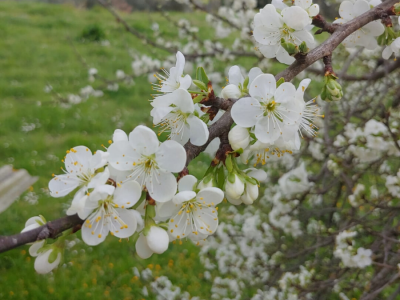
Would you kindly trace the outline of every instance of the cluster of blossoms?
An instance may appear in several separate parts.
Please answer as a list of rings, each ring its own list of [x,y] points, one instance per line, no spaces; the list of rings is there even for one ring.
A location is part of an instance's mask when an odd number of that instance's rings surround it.
[[[372,258],[371,260],[372,251],[369,249],[365,249],[361,247],[357,249],[354,248],[354,242],[353,238],[358,233],[354,231],[342,231],[336,238],[336,249],[334,253],[335,256],[341,259],[342,262],[345,267],[351,267],[364,268],[372,264]]]
[[[308,49],[311,49],[315,47],[314,37],[310,32],[312,28],[312,17],[318,15],[319,11],[319,6],[308,0],[295,0],[293,6],[288,6],[292,1],[277,0],[267,5],[256,14],[254,20],[254,38],[258,45],[257,49],[267,58],[276,58],[280,63],[290,64],[295,61],[294,55],[300,52],[307,53]]]

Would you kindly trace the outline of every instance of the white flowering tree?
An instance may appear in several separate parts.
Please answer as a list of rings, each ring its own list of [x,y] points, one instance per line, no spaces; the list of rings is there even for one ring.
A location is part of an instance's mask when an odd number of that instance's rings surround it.
[[[108,235],[133,240],[138,256],[143,259],[167,251],[169,243],[187,239],[201,247],[200,256],[206,270],[205,277],[212,282],[211,299],[218,299],[398,299],[400,295],[400,212],[400,115],[399,62],[390,58],[400,55],[399,2],[395,0],[354,0],[341,2],[336,20],[331,24],[320,14],[319,7],[310,0],[275,0],[256,12],[256,1],[235,0],[215,13],[208,13],[207,21],[214,25],[217,39],[236,33],[236,39],[229,47],[218,41],[200,39],[195,28],[186,19],[176,23],[181,41],[168,41],[158,34],[158,25],[153,23],[154,36],[146,36],[128,24],[103,0],[97,1],[111,12],[128,32],[142,39],[144,43],[172,54],[173,65],[166,63],[162,73],[154,75],[151,116],[158,133],[141,124],[128,133],[116,128],[109,147],[100,151],[77,145],[66,152],[63,174],[54,176],[49,183],[50,195],[57,198],[70,195],[72,200],[66,217],[47,222],[43,216],[34,216],[27,221],[21,233],[0,238],[0,253],[31,242],[29,253],[36,258],[34,266],[38,273],[49,273],[63,260],[66,239],[81,230],[83,242],[93,246],[105,242]],[[146,56],[137,56],[132,64],[133,75],[117,71],[115,80],[103,79],[93,67],[89,69],[89,79],[102,81],[106,89],[115,90],[123,82],[129,82],[136,76],[147,75],[162,65],[160,61]],[[190,295],[173,287],[168,278],[160,277],[150,283],[153,292],[167,299],[189,299]],[[190,175],[188,167],[201,152],[211,153],[213,160],[201,179]],[[89,87],[63,100],[69,104],[79,103],[83,97],[101,96],[102,91]],[[228,71],[227,84],[220,90],[221,76],[213,66],[214,61],[223,62]],[[252,57],[257,64],[247,72],[234,63],[240,57]],[[277,74],[271,74],[271,58],[289,66]],[[193,0],[179,0],[193,9],[206,10],[201,4]],[[137,275],[148,281],[150,269]],[[316,41],[314,36],[325,32],[326,39]],[[166,132],[168,139],[161,142],[157,136]],[[229,204],[218,210],[224,199]],[[195,72],[186,71],[195,65]]]

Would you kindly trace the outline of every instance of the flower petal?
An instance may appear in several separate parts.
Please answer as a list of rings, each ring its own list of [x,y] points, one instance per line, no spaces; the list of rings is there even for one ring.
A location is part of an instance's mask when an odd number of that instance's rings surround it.
[[[136,152],[134,148],[133,149],[131,143],[125,141],[122,141],[111,144],[108,149],[109,157],[109,162],[112,167],[120,171],[125,171],[132,170],[133,166],[133,163],[137,161],[141,157],[141,153],[136,148]]]
[[[303,8],[297,6],[294,6],[283,9],[281,13],[283,18],[284,23],[288,25],[291,28],[297,30],[303,30],[307,25],[311,24],[311,20],[308,14]]]
[[[79,146],[72,148],[72,149],[66,156],[65,161],[65,165],[66,169],[69,174],[80,174],[82,171],[90,168],[90,162],[92,157],[92,153],[89,148],[88,148],[84,146]]]
[[[265,102],[269,99],[272,99],[275,93],[276,89],[276,82],[275,77],[271,74],[262,74],[257,77],[251,84],[249,90],[250,95],[254,98],[261,102]]]
[[[148,246],[146,238],[141,234],[138,239],[135,245],[136,251],[139,257],[143,259],[146,259],[152,256],[153,252]]]
[[[157,226],[151,226],[151,227],[146,237],[148,247],[155,253],[160,254],[164,252],[168,249],[169,241],[169,237],[167,232],[163,229]]]
[[[205,144],[207,141],[209,136],[209,132],[206,124],[199,118],[192,115],[192,116],[188,117],[187,120],[188,125],[189,123],[190,131],[190,141],[193,145],[197,146],[201,146]]]
[[[113,202],[122,208],[127,208],[131,207],[137,203],[141,196],[142,190],[139,184],[135,181],[128,181],[120,185],[118,185],[116,189],[115,189]]]
[[[200,191],[199,192],[196,197],[197,199],[200,203],[215,206],[222,202],[224,198],[224,194],[222,190],[218,188],[212,187],[207,187],[209,188],[205,188]]]
[[[254,126],[259,118],[263,115],[263,112],[259,102],[255,99],[251,97],[246,97],[248,98],[243,98],[237,101],[233,106],[231,112],[232,117],[236,124],[242,127],[246,128]]]
[[[113,137],[113,142],[126,141],[128,141],[128,136],[124,131],[120,129],[116,129],[114,132]]]
[[[136,219],[137,215],[134,211],[126,209],[122,209],[118,208],[115,210],[117,214],[117,218],[119,217],[125,225],[126,226],[121,226],[121,225],[117,220],[119,219],[114,219],[113,216],[110,216],[111,220],[113,226],[110,228],[110,232],[112,232],[116,237],[123,238],[127,238],[133,235],[137,228],[137,221]]]
[[[244,78],[239,67],[236,65],[234,66],[232,66],[229,70],[229,84],[233,84],[237,86],[239,86],[239,84],[243,84],[244,80]]]
[[[175,141],[167,140],[161,144],[156,153],[155,152],[156,157],[156,161],[159,167],[170,172],[174,172],[176,173],[182,171],[185,165],[186,161],[186,153],[182,145]]]
[[[36,259],[34,265],[34,267],[37,273],[42,274],[46,274],[50,272],[58,266],[61,260],[61,253],[58,253],[55,261],[51,263],[48,262],[49,257],[53,250],[54,249],[49,249],[49,250],[45,252],[40,254]]]
[[[178,188],[179,192],[186,191],[193,191],[194,186],[197,182],[197,178],[194,176],[190,175],[186,175],[179,180],[178,184]]]
[[[33,257],[35,257],[39,255],[38,252],[44,245],[45,244],[45,240],[42,240],[35,242],[30,246],[29,250],[29,254]]]
[[[134,150],[139,152],[141,154],[145,155],[149,155],[154,154],[157,150],[159,146],[159,141],[156,134],[149,128],[142,125],[138,125],[129,135],[129,142]]]
[[[148,190],[151,197],[155,200],[159,202],[165,202],[171,200],[175,194],[177,190],[177,184],[175,176],[169,172],[165,172],[160,170],[156,170],[152,175],[146,178],[146,187]]]
[[[175,195],[172,200],[174,204],[179,205],[180,205],[184,202],[189,201],[195,198],[196,197],[196,193],[193,191],[182,191]]]
[[[263,74],[262,70],[260,68],[256,67],[252,68],[249,72],[248,77],[249,75],[249,84],[251,84],[254,80],[257,77],[262,74]]]
[[[66,174],[64,175],[58,175],[53,178],[49,183],[50,196],[54,197],[62,197],[68,194],[79,186],[80,182],[78,178],[77,177],[73,175]]]
[[[296,93],[296,89],[294,85],[292,83],[288,82],[284,82],[278,87],[275,93],[275,101],[278,103],[287,103],[293,101],[295,97]]]
[[[264,143],[272,143],[279,138],[279,137],[281,133],[280,127],[277,126],[277,124],[272,121],[271,118],[266,117],[262,117],[257,123],[255,127],[255,134],[256,136],[259,140],[260,141]],[[278,126],[283,126],[283,124],[278,121],[281,124]]]

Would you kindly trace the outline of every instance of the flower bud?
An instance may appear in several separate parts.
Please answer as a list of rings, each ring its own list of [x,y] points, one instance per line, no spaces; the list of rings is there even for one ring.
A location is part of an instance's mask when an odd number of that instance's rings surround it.
[[[225,99],[230,99],[228,98],[236,99],[240,98],[242,93],[241,92],[238,86],[237,86],[233,84],[229,84],[223,89],[221,93],[221,97]]]
[[[250,135],[248,129],[240,127],[241,126],[236,126],[232,129],[231,129],[228,136],[230,145],[231,145],[232,149],[236,150],[243,149],[247,148],[250,142]]]
[[[321,99],[325,101],[331,102],[332,101],[338,101],[342,99],[343,95],[343,91],[341,85],[336,81],[337,77],[331,74],[330,74],[326,76],[325,77],[325,85],[322,91],[321,95]]]
[[[307,46],[306,42],[303,41],[299,46],[299,49],[300,53],[305,54],[307,54],[309,52],[309,48]]]
[[[151,227],[146,237],[147,243],[149,248],[155,253],[160,254],[164,252],[168,249],[169,241],[169,237],[167,231],[157,226],[151,226]]]
[[[217,186],[213,178],[212,179],[207,181],[205,177],[203,180],[201,180],[197,186],[197,189],[201,190],[205,188],[212,187],[217,187]]]
[[[246,186],[244,194],[240,198],[244,204],[250,205],[251,204],[258,198],[259,194],[259,190],[258,186],[250,183],[246,183]]]
[[[230,174],[227,179],[225,185],[225,191],[227,196],[234,199],[239,199],[243,193],[244,191],[245,186],[241,179],[235,174]]]
[[[281,46],[287,51],[290,56],[293,56],[300,52],[299,51],[298,47],[292,43],[289,43],[287,42],[283,39],[281,39]]]
[[[50,272],[58,266],[61,260],[62,255],[58,249],[57,249],[52,248],[48,250],[39,254],[35,261],[34,266],[35,270],[40,274],[45,274]]]
[[[400,3],[398,3],[394,5],[394,11],[396,15],[399,15],[400,13]]]

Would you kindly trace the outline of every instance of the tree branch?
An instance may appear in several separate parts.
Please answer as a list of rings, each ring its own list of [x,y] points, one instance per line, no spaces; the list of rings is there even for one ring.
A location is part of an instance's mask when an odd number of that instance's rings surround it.
[[[76,227],[81,225],[83,222],[76,214],[71,216],[67,216],[53,221],[51,221],[40,227],[32,230],[10,236],[0,237],[0,253],[4,252],[25,244],[30,243],[48,238],[56,238],[64,231],[68,229]]]

